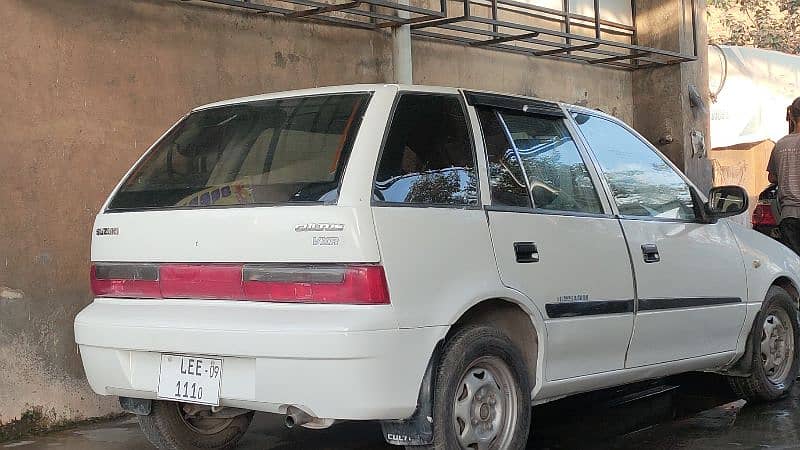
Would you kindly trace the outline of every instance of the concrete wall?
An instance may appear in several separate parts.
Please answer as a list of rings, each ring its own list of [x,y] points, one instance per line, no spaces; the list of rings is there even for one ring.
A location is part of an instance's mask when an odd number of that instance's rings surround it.
[[[596,108],[615,115],[629,122],[633,122],[632,74],[624,71],[539,58],[528,58],[513,54],[437,42],[416,40],[413,46],[414,82],[420,84],[458,86],[468,88],[517,93]]]
[[[706,0],[636,0],[637,22],[639,44],[690,55],[695,52],[695,38],[697,42],[697,61],[657,68],[640,70],[634,73],[633,79],[634,101],[634,127],[654,144],[696,183],[698,188],[706,192],[712,185],[711,165],[706,156],[694,154],[690,135],[692,131],[700,131],[708,145],[710,130],[708,72],[708,60],[706,14]],[[695,86],[705,104],[704,109],[690,106],[689,85]],[[696,30],[692,29],[692,4],[695,5]]]
[[[392,81],[391,47],[388,34],[292,22],[267,16],[255,16],[170,0],[3,0],[0,14],[0,200],[0,423],[8,423],[30,407],[41,407],[52,420],[97,416],[114,410],[114,401],[94,396],[87,387],[73,340],[72,319],[90,300],[88,280],[89,241],[93,218],[108,192],[145,148],[190,107],[217,99],[287,89],[346,83]],[[414,73],[418,83],[457,85],[530,94],[602,108],[629,121],[634,117],[631,73],[423,41],[414,41]]]
[[[391,77],[391,48],[385,36],[344,29],[297,24],[265,17],[251,17],[172,1],[84,0],[3,0],[0,16],[0,115],[2,122],[0,138],[0,287],[8,292],[0,298],[0,422],[8,422],[30,406],[43,406],[46,412],[57,418],[98,415],[111,410],[113,401],[101,401],[88,390],[73,340],[72,321],[76,313],[90,301],[88,281],[89,244],[92,220],[109,191],[149,144],[192,106],[218,99],[269,91],[348,82],[380,82]]]

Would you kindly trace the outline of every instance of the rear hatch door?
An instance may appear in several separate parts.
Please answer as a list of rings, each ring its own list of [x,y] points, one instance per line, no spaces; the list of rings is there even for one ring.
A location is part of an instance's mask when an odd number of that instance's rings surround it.
[[[108,201],[104,211],[96,218],[91,259],[97,262],[194,262],[198,263],[305,262],[377,262],[379,258],[372,219],[368,207],[337,207],[340,186],[357,133],[371,96],[368,91],[278,98],[210,107],[193,112],[171,129],[133,168]]]

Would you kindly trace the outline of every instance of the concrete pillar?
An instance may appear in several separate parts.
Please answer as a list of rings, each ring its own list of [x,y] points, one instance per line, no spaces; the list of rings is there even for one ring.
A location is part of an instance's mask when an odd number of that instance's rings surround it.
[[[410,25],[404,25],[393,29],[393,52],[394,82],[402,84],[413,84],[413,79]],[[406,11],[399,10],[398,15],[402,18],[407,18],[411,15]],[[408,4],[408,0],[399,0],[400,4]]]
[[[707,147],[710,133],[706,7],[706,0],[634,0],[638,44],[692,55],[697,48],[697,61],[650,69],[637,70],[633,75],[634,127],[654,144],[671,160],[692,179],[697,186],[706,193],[711,186],[712,180],[711,165],[704,153],[697,154],[693,148],[692,135],[704,137]],[[690,86],[695,88],[705,107],[692,107],[690,101]],[[691,26],[694,14],[696,30]]]

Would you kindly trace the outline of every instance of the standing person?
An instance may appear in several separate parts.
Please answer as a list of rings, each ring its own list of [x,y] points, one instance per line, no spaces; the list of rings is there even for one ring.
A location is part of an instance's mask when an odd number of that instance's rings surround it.
[[[779,227],[785,244],[800,255],[800,136],[797,132],[797,126],[800,121],[800,96],[787,108],[787,117],[790,133],[777,142],[771,154],[767,168],[769,181],[778,185],[778,192],[781,220]]]

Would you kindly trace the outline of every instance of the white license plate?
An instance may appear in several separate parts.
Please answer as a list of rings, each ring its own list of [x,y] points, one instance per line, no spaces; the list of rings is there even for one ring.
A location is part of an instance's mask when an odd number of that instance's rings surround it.
[[[162,354],[157,398],[162,399],[217,406],[219,402],[220,381],[222,374],[222,359],[209,358],[181,355]]]

